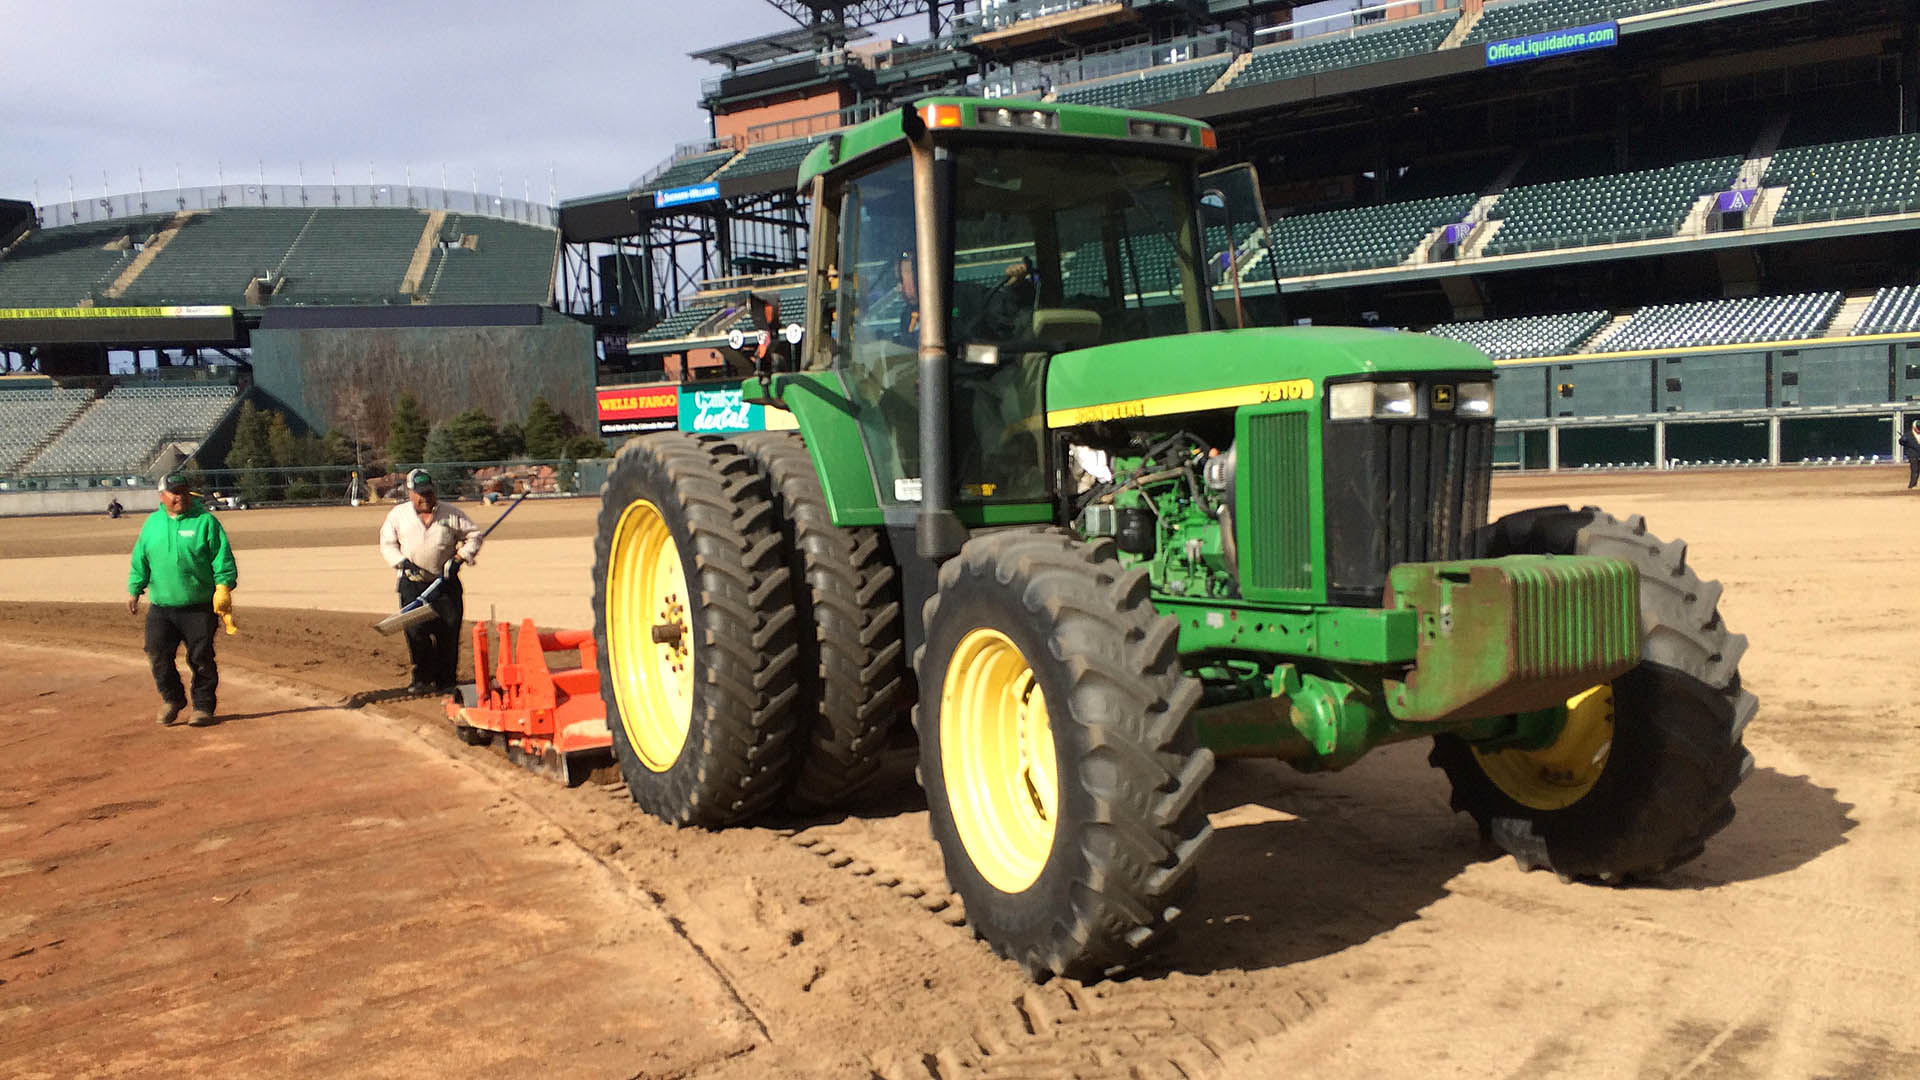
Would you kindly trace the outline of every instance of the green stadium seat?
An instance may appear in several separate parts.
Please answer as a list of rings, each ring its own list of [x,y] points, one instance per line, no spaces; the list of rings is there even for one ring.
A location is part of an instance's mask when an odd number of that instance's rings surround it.
[[[1228,88],[1238,88],[1435,51],[1456,23],[1457,15],[1451,13],[1430,18],[1392,21],[1377,29],[1360,28],[1350,34],[1325,35],[1254,49],[1250,63],[1235,78]]]

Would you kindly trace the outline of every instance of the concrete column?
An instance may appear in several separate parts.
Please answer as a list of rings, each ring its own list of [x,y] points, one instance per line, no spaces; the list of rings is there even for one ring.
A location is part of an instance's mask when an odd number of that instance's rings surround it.
[[[1771,466],[1781,465],[1781,419],[1777,414],[1768,417],[1768,454],[1767,463]]]
[[[1560,467],[1559,456],[1559,426],[1555,426],[1547,428],[1548,448],[1548,471],[1558,471]]]
[[[1667,468],[1666,444],[1667,425],[1665,420],[1659,420],[1654,422],[1654,446],[1653,451],[1654,457],[1653,464],[1656,469],[1663,470]]]

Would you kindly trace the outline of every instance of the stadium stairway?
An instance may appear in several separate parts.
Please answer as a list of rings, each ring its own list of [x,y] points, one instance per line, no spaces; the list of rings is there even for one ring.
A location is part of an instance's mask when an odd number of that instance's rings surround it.
[[[1878,293],[1865,293],[1846,297],[1836,312],[1824,335],[1831,337],[1841,337],[1851,335],[1875,299]]]
[[[108,299],[119,299],[139,276],[165,249],[196,211],[182,211],[174,215],[104,290],[103,296]]]
[[[1443,40],[1436,51],[1457,48],[1463,45],[1467,37],[1475,28],[1484,14],[1484,5],[1477,5],[1470,8],[1463,5],[1463,10],[1454,27]]]
[[[448,212],[444,210],[432,210],[429,214],[400,286],[400,292],[412,298],[417,302],[421,299],[421,285],[431,261],[438,239],[444,228]]]
[[[1611,339],[1620,333],[1633,317],[1633,313],[1616,314],[1592,336],[1576,348],[1575,352],[1590,352],[1597,351]]]
[[[1233,81],[1253,60],[1253,54],[1250,50],[1237,55],[1234,59],[1215,81],[1206,89],[1205,94],[1217,93],[1227,88]]]

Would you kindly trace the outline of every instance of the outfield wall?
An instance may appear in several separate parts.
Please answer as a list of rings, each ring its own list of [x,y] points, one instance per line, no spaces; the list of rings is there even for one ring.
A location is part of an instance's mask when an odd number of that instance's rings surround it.
[[[252,333],[253,385],[262,405],[282,408],[317,433],[350,424],[354,415],[364,417],[367,430],[383,432],[394,402],[404,390],[412,392],[430,419],[436,421],[476,406],[501,421],[523,418],[532,399],[538,395],[590,432],[595,422],[595,355],[590,326],[539,308],[538,315],[522,325],[265,327]]]

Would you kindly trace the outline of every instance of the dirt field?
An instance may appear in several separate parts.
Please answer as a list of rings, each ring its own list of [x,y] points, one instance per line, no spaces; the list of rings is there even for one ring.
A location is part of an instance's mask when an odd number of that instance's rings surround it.
[[[404,646],[366,629],[392,602],[391,580],[372,549],[379,510],[256,511],[225,516],[240,558],[242,635],[220,641],[226,723],[206,730],[157,728],[134,620],[118,605],[136,520],[0,520],[0,629],[10,648],[0,690],[0,1076],[641,1076],[713,1078],[1042,1076],[1907,1077],[1920,1074],[1920,698],[1919,497],[1885,469],[1501,479],[1494,512],[1565,501],[1645,514],[1657,534],[1688,538],[1693,565],[1725,583],[1724,617],[1752,640],[1742,671],[1763,705],[1747,736],[1757,762],[1732,826],[1662,888],[1605,889],[1523,872],[1482,845],[1416,744],[1385,748],[1341,775],[1303,776],[1267,762],[1223,764],[1207,794],[1217,832],[1183,935],[1157,968],[1120,982],[1032,987],[958,925],[911,785],[858,816],[714,834],[668,829],[596,785],[570,791],[457,741],[425,702],[340,710],[345,694],[404,682]],[[468,576],[468,612],[587,626],[592,503],[525,504]]]

